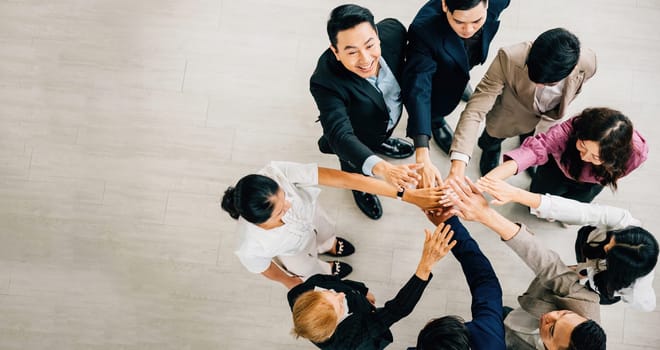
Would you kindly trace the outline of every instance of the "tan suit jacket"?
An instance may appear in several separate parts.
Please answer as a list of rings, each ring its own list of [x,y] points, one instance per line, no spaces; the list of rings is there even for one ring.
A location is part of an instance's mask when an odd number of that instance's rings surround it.
[[[538,320],[542,314],[557,310],[569,310],[600,323],[600,299],[597,293],[593,292],[579,282],[579,276],[577,272],[568,268],[556,252],[542,246],[540,242],[528,231],[527,227],[523,225],[517,235],[505,243],[531,268],[536,276],[530,284],[526,292],[518,297],[518,301],[522,309]],[[505,324],[507,347],[518,349],[533,348],[537,344],[530,344],[530,337],[517,331],[519,325],[513,324],[506,317]]]
[[[530,80],[525,62],[532,44],[531,42],[524,42],[512,46],[501,48],[482,79],[461,115],[457,126],[451,150],[471,156],[478,134],[480,124],[485,118],[487,131],[490,136],[500,138],[505,138],[532,132],[542,117],[534,110],[535,83]],[[583,48],[577,65],[566,79],[561,100],[557,107],[543,114],[547,119],[560,120],[564,115],[567,107],[581,91],[583,83],[593,76],[596,71],[596,56],[591,50]]]

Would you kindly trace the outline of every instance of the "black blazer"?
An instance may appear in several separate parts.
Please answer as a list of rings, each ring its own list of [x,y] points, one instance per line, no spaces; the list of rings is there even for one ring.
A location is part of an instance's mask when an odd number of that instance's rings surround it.
[[[432,276],[432,274],[427,281],[423,281],[414,275],[398,293],[394,299],[387,301],[382,308],[375,308],[366,298],[368,289],[363,283],[347,280],[341,280],[334,276],[326,275],[314,275],[303,283],[291,289],[287,295],[290,307],[293,308],[296,298],[306,291],[313,290],[317,286],[327,289],[333,289],[337,292],[344,292],[348,303],[350,315],[340,323],[331,338],[322,343],[313,343],[318,347],[325,350],[332,349],[342,350],[351,349],[369,350],[382,349],[393,342],[393,336],[389,328],[396,322],[410,314],[421,297]]]
[[[420,9],[409,28],[409,41],[406,53],[406,62],[401,83],[403,99],[409,118],[407,128],[407,135],[413,138],[418,135],[431,135],[431,117],[442,117],[450,114],[459,102],[463,91],[470,78],[469,74],[470,68],[463,41],[450,26],[446,15],[442,10],[442,0],[431,0]],[[499,17],[501,13],[509,4],[511,0],[489,0],[486,21],[481,30],[482,50],[481,65],[486,61],[490,44],[500,26]]]
[[[389,116],[384,98],[369,82],[344,68],[341,62],[337,61],[332,51],[328,48],[318,60],[317,66],[310,80],[310,90],[320,112],[320,119],[323,129],[323,135],[318,142],[320,152],[337,154],[339,158],[350,163],[355,168],[360,169],[366,159],[374,154],[372,150],[385,141],[391,135],[387,131]],[[398,81],[400,81],[403,65],[406,36],[405,28],[397,19],[386,19],[376,24],[381,42],[381,54]]]

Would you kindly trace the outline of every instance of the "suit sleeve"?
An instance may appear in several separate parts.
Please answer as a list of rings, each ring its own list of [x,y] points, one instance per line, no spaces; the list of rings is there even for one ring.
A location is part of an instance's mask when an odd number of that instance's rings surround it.
[[[351,162],[355,168],[361,169],[364,162],[368,157],[375,154],[371,150],[358,139],[354,132],[346,106],[348,102],[341,96],[339,92],[328,87],[317,83],[312,79],[310,83],[310,90],[315,100],[320,113],[320,119],[323,129],[324,135],[328,141],[334,153],[338,155],[340,159]]]
[[[461,265],[464,274],[472,295],[472,303],[471,307],[472,317],[471,327],[477,327],[476,332],[480,333],[489,338],[494,348],[496,344],[504,349],[504,329],[502,317],[502,290],[493,268],[486,256],[481,251],[476,241],[472,238],[467,230],[457,218],[453,217],[446,222],[454,232],[453,238],[457,243],[452,252]]]
[[[539,241],[528,231],[527,227],[523,225],[516,236],[505,242],[526,264],[534,273],[538,281],[546,288],[552,291],[554,295],[562,296],[566,296],[585,288],[579,282],[579,277],[576,272],[570,269],[562,261],[557,253],[547,248],[543,247]]]
[[[417,32],[419,29],[411,26],[409,33],[409,41],[407,49],[406,60],[402,80],[402,89],[403,101],[409,116],[407,128],[407,136],[413,138],[419,135],[426,135],[431,137],[431,103],[432,81],[437,68],[437,64],[433,57],[430,49]]]
[[[397,294],[394,298],[386,302],[384,306],[376,310],[376,317],[387,329],[395,323],[411,313],[421,297],[427,285],[432,278],[432,273],[428,280],[424,281],[413,275]]]
[[[451,151],[465,154],[471,157],[478,135],[480,123],[485,120],[487,114],[493,107],[498,96],[502,94],[508,73],[508,65],[509,59],[504,51],[500,50],[484,76],[477,86],[464,111],[462,112],[456,128],[454,140],[451,147]]]

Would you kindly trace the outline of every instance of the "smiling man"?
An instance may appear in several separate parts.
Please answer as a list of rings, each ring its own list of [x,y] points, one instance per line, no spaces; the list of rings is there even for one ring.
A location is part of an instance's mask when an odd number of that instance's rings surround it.
[[[394,159],[407,158],[413,154],[413,145],[402,139],[390,138],[401,117],[403,107],[400,87],[398,82],[403,66],[406,31],[402,24],[394,19],[386,19],[375,25],[372,13],[366,8],[350,4],[337,7],[331,13],[327,26],[330,47],[323,53],[310,80],[310,89],[320,113],[319,119],[323,128],[323,135],[317,142],[322,153],[337,154],[343,171],[381,177],[402,191],[407,187],[416,185],[419,177],[416,172],[417,165],[394,165],[374,153],[378,153]],[[359,208],[370,218],[377,219],[382,216],[382,208],[379,200],[375,195],[354,191],[354,198]]]
[[[466,220],[479,222],[496,232],[500,237],[522,260],[533,271],[535,275],[526,292],[518,297],[520,307],[510,312],[504,320],[506,345],[508,349],[589,350],[604,350],[606,345],[606,335],[598,323],[600,319],[599,295],[581,283],[577,272],[569,268],[561,260],[557,253],[544,247],[524,225],[517,224],[504,217],[488,205],[487,201],[476,186],[466,177],[464,182],[449,181],[453,193],[449,198],[457,216]]]
[[[440,180],[440,174],[430,160],[428,143],[431,136],[443,151],[449,154],[454,132],[445,121],[445,117],[453,111],[462,99],[467,100],[470,94],[469,88],[470,70],[475,66],[484,63],[488,55],[489,46],[499,28],[499,16],[509,4],[510,0],[431,0],[420,9],[409,28],[409,40],[402,83],[403,98],[409,117],[407,128],[407,136],[413,138],[417,163],[424,163],[423,185],[428,186]]]

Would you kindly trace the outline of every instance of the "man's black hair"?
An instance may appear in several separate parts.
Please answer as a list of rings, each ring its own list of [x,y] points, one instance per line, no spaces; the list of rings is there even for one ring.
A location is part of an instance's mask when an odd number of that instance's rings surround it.
[[[332,46],[337,50],[337,34],[338,32],[352,28],[364,22],[368,22],[375,31],[376,27],[373,14],[367,8],[352,4],[346,4],[337,7],[331,11],[330,17],[327,23],[327,33]]]
[[[547,84],[559,82],[570,74],[577,64],[580,56],[580,43],[577,37],[566,29],[560,28],[555,28],[542,33],[533,43],[528,55],[526,62],[528,70],[528,76],[532,82],[542,84]]]

